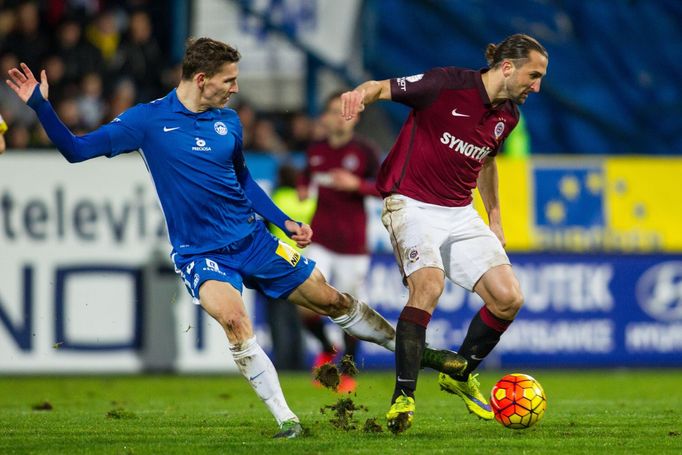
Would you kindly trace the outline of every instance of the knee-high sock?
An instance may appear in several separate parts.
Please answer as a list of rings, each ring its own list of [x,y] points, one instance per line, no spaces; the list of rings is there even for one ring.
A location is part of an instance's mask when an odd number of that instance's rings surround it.
[[[421,360],[425,345],[425,337],[426,329],[431,317],[429,313],[418,308],[406,306],[402,311],[397,325],[396,336],[396,379],[392,403],[401,395],[406,395],[414,398]]]
[[[294,419],[298,420],[297,416],[289,409],[283,394],[276,371],[271,361],[259,345],[254,337],[253,337],[237,345],[230,345],[230,350],[240,371],[250,384],[258,396],[265,404],[277,421],[278,425],[284,421]]]
[[[351,308],[347,314],[334,318],[330,318],[333,322],[340,326],[346,333],[361,340],[368,341],[378,344],[392,351],[395,351],[395,330],[380,314],[363,302],[360,302],[349,294],[345,294],[351,301]]]
[[[493,349],[498,343],[502,334],[508,328],[512,321],[500,319],[494,316],[484,305],[471,321],[467,334],[458,353],[467,359],[468,364],[462,375],[454,378],[462,381],[467,379],[470,373],[476,369],[481,362]]]

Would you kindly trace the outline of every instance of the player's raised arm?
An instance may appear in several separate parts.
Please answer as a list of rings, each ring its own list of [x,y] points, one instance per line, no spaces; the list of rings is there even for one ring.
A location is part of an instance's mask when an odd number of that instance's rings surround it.
[[[46,73],[43,69],[40,74],[41,80],[39,84],[32,72],[26,64],[21,63],[20,68],[13,68],[8,71],[9,79],[5,81],[15,93],[37,113],[38,118],[49,137],[65,158],[70,162],[80,162],[98,156],[111,155],[111,142],[108,134],[104,131],[98,130],[80,137],[74,136],[71,132],[61,121],[52,107],[48,100],[48,93],[49,87]]]
[[[390,80],[376,81],[372,80],[363,83],[353,90],[346,92],[341,95],[342,111],[342,115],[345,119],[350,120],[355,117],[358,113],[363,111],[366,105],[373,103],[379,100],[391,100],[391,95]]]

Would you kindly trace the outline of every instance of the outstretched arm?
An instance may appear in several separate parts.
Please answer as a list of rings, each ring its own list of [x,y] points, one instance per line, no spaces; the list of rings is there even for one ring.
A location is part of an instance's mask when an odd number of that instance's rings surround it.
[[[6,81],[10,88],[25,102],[36,111],[39,119],[49,137],[65,158],[72,163],[86,160],[98,156],[111,154],[111,142],[108,134],[104,131],[98,130],[83,136],[74,136],[58,117],[48,100],[48,91],[49,87],[45,70],[41,70],[41,80],[39,84],[26,64],[21,63],[21,69],[13,68],[8,71],[10,79]]]
[[[366,105],[373,103],[379,100],[391,100],[391,93],[390,80],[375,81],[371,80],[363,83],[353,90],[346,92],[341,95],[342,111],[342,115],[346,120],[350,120],[355,117],[358,113],[363,111]]]
[[[272,200],[263,190],[252,177],[248,169],[244,164],[235,163],[237,177],[246,195],[253,205],[255,211],[264,218],[278,227],[297,243],[298,248],[303,248],[311,243],[312,235],[312,229],[306,224],[297,222],[292,220],[274,204]]]

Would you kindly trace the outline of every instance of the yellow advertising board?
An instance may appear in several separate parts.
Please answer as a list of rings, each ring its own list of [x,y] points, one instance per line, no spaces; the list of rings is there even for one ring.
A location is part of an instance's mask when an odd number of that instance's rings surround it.
[[[591,157],[537,156],[530,159],[512,159],[498,158],[501,206],[508,251],[565,251],[580,252],[601,251],[650,252],[655,251],[682,252],[682,159],[669,157]],[[480,197],[476,194],[475,205],[487,220]]]

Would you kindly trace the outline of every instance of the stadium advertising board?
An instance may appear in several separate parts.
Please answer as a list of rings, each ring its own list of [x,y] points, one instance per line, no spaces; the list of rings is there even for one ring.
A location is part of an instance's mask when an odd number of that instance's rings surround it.
[[[670,209],[682,206],[682,197],[677,176],[682,175],[682,159],[671,157],[580,157],[535,157],[530,160],[498,158],[500,178],[500,198],[502,203],[507,246],[510,251],[560,251],[583,252],[601,251],[638,252],[682,252],[682,232],[677,228],[682,222],[682,211]],[[480,213],[485,213],[478,195],[475,203]]]
[[[88,372],[109,371],[126,372],[144,370],[149,350],[164,346],[153,361],[159,369],[176,368],[180,370],[234,370],[222,330],[194,306],[170,267],[168,256],[170,249],[163,219],[152,184],[141,159],[134,154],[110,160],[102,158],[71,166],[58,154],[17,152],[3,156],[0,165],[0,262],[3,272],[0,276],[0,373],[51,371]],[[245,293],[247,304],[252,303],[252,293]],[[159,301],[159,295],[167,295],[166,301]]]
[[[510,257],[522,286],[526,302],[516,321],[504,335],[500,344],[485,364],[489,367],[535,367],[682,366],[682,255],[556,255],[516,254]],[[435,347],[457,348],[465,336],[469,321],[483,303],[476,295],[448,282],[427,332],[427,341]],[[368,278],[368,301],[394,325],[407,299],[406,289],[402,286],[400,274],[392,255],[374,255]],[[377,346],[362,342],[359,363],[367,367],[393,367],[393,355]]]

